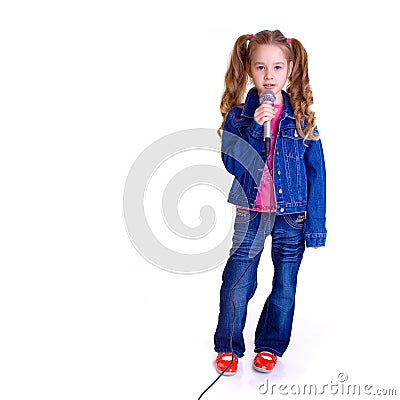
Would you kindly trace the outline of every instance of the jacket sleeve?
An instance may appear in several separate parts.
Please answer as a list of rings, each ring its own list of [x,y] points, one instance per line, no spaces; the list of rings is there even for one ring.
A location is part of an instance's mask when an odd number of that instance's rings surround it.
[[[321,139],[308,141],[308,146],[304,154],[306,168],[307,180],[307,194],[308,198],[307,205],[307,216],[304,227],[305,238],[307,247],[321,247],[325,245],[326,237],[327,233],[326,226],[326,174],[323,150]]]
[[[228,114],[223,129],[222,137],[221,154],[222,160],[227,171],[237,177],[254,168],[256,163],[257,167],[263,168],[265,164],[261,156],[264,150],[263,139],[263,126],[258,124],[253,119],[250,125],[241,132],[238,125],[235,120],[236,118],[235,114],[240,112],[240,108],[233,108]]]

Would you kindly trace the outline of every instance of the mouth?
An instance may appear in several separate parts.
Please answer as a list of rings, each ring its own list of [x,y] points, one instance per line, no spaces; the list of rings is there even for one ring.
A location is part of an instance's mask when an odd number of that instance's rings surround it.
[[[264,89],[268,89],[271,90],[276,86],[273,84],[265,84],[263,85]]]

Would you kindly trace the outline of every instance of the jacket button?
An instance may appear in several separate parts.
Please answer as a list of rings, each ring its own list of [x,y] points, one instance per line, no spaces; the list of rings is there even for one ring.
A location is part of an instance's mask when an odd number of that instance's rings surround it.
[[[276,153],[276,154],[278,157],[280,153],[279,152],[278,150]]]
[[[298,137],[298,133],[296,133],[298,132],[294,133],[294,137]]]
[[[280,188],[278,192],[280,193],[278,194],[280,194],[284,193],[283,192],[282,188],[281,190]]]
[[[278,175],[281,175],[281,171],[279,169],[277,172]]]
[[[280,212],[283,213],[284,212],[284,208],[280,208]]]

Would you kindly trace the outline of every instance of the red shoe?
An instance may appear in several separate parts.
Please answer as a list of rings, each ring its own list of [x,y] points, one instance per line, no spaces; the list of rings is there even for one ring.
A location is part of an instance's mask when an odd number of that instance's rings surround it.
[[[277,362],[277,356],[269,352],[261,352],[256,355],[254,359],[253,366],[257,371],[266,373],[271,372],[274,368]]]
[[[235,375],[237,371],[238,363],[238,358],[237,356],[233,354],[233,362],[232,359],[232,353],[219,353],[216,359],[216,368],[218,372],[228,376]]]

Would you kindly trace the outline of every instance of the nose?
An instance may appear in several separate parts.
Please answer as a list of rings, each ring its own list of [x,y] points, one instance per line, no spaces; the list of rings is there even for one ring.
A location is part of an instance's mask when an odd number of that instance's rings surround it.
[[[265,74],[264,78],[265,80],[272,79],[272,71],[271,69],[267,69],[265,70]]]

